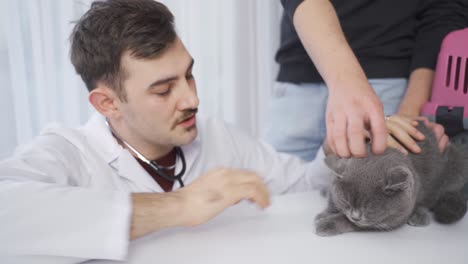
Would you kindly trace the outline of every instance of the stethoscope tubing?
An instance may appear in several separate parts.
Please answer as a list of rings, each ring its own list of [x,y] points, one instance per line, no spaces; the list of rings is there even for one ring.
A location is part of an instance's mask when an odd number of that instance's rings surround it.
[[[164,168],[161,168],[156,162],[149,160],[140,153],[128,143],[124,140],[115,132],[106,119],[106,124],[110,130],[113,135],[118,139],[132,152],[136,155],[138,159],[139,159],[148,165],[159,175],[165,179],[173,182],[176,181],[180,184],[180,187],[184,187],[184,184],[182,178],[186,170],[186,162],[185,157],[181,148],[177,146],[175,147],[176,155],[176,159],[178,155],[181,159],[182,167],[181,171],[173,176],[168,174],[164,172]]]

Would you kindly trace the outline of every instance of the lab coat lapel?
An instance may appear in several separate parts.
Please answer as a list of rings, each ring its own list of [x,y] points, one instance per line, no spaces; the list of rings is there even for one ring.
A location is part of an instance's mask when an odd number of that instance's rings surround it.
[[[136,191],[141,192],[163,192],[163,190],[126,149],[123,148],[112,135],[109,129],[105,123],[105,118],[99,114],[95,114],[85,126],[85,133],[91,146],[93,146],[95,151],[115,170],[116,170],[118,175],[130,181]]]
[[[160,186],[156,182],[146,171],[130,153],[128,150],[122,149],[121,153],[115,163],[118,170],[118,174],[122,177],[127,179],[133,182],[138,188],[142,192],[164,192]]]

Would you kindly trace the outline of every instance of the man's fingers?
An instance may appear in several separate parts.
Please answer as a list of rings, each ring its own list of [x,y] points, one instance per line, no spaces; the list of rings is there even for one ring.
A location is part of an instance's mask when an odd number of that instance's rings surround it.
[[[245,184],[240,184],[233,186],[233,192],[232,200],[233,204],[245,199],[256,203],[259,207],[264,208],[268,207],[270,204],[270,196],[268,190],[264,184],[252,183],[243,183]]]
[[[183,188],[177,191],[183,194],[186,206],[191,209],[186,211],[187,225],[191,226],[204,223],[217,215],[227,208],[243,200],[250,200],[256,203],[259,207],[264,208],[270,204],[270,198],[268,190],[262,179],[254,172],[242,169],[219,168],[211,170]]]
[[[444,152],[445,150],[445,149],[449,143],[449,139],[447,135],[444,134],[441,138],[439,142],[438,141],[438,145],[440,152]]]
[[[413,119],[420,121],[424,121],[422,122],[427,126],[431,126],[429,125],[433,122],[430,122],[428,118],[425,116],[418,116]]]
[[[347,128],[347,121],[345,116],[340,114],[334,117],[332,136],[334,140],[335,149],[338,156],[346,158],[350,156],[350,152],[348,147]]]
[[[230,173],[231,173],[235,174],[233,175],[228,176],[231,183],[237,185],[242,184],[246,184],[250,183],[252,184],[261,183],[263,179],[254,172],[246,169],[230,169]]]
[[[442,152],[446,150],[445,149],[449,142],[449,138],[448,137],[445,133],[445,130],[443,126],[439,124],[431,122],[428,126],[433,132],[436,139],[438,143],[439,150]]]
[[[410,135],[412,137],[418,140],[424,140],[425,138],[424,134],[423,134],[418,130],[415,127],[412,119],[407,118],[402,116],[395,115],[390,117],[387,120],[387,124],[391,124],[394,123],[399,126],[406,131],[406,133]]]
[[[253,185],[252,188],[253,193],[251,194],[250,199],[252,201],[259,205],[261,208],[265,208],[269,206],[270,204],[270,196],[268,191],[265,185],[263,184],[256,184],[258,185]]]
[[[334,153],[332,149],[328,140],[328,138],[325,138],[324,142],[322,148],[323,146],[323,150],[326,156],[330,155],[330,154]]]
[[[388,147],[390,147],[394,148],[398,150],[404,154],[407,155],[408,153],[406,149],[396,141],[393,137],[389,135],[387,139],[387,143]]]
[[[420,148],[415,141],[408,133],[408,132],[401,128],[399,124],[395,122],[391,121],[387,121],[387,127],[389,131],[392,136],[388,135],[390,139],[391,137],[394,142],[396,140],[393,138],[396,138],[406,147],[412,151],[412,152],[417,153],[421,152]]]
[[[370,120],[372,139],[372,149],[373,153],[378,154],[382,154],[385,150],[387,143],[387,137],[388,135],[384,118],[383,112],[378,110],[370,114]]]
[[[443,126],[439,124],[434,122],[430,122],[427,117],[424,116],[416,118],[419,120],[423,120],[424,121],[426,126],[431,129],[434,134],[434,135],[437,140],[439,149],[442,153],[445,149],[449,142],[449,137],[445,134],[445,130]]]
[[[230,180],[229,187],[233,191],[229,192],[233,194],[232,199],[233,205],[241,200],[246,199],[250,200],[258,204],[262,208],[266,208],[270,203],[270,197],[269,192],[261,177],[260,177],[255,173],[251,171],[240,169],[236,169],[232,171],[237,175],[231,175]]]
[[[435,123],[430,123],[428,126],[433,132],[436,138],[439,139],[445,135],[445,130],[443,126],[439,124]]]
[[[334,139],[332,135],[332,130],[333,132],[334,126],[333,121],[329,118],[327,118],[326,127],[326,137],[328,145],[332,152],[336,154],[336,148]]]
[[[348,132],[347,136],[349,145],[349,149],[351,153],[352,156],[357,157],[364,157],[366,154],[366,147],[365,143],[366,135],[364,127],[363,120],[360,118],[351,118],[349,119],[348,128]]]

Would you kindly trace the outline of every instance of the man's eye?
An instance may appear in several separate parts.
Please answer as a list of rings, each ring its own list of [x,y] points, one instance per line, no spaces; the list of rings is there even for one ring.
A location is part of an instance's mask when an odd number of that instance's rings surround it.
[[[194,79],[194,75],[192,74],[188,74],[186,77],[186,79],[190,80],[193,79]]]
[[[165,96],[170,94],[171,89],[167,89],[163,91],[159,91],[154,94],[156,94],[160,96]]]

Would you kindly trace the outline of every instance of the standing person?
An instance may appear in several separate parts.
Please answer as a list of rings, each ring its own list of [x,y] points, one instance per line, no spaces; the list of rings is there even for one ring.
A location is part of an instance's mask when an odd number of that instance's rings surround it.
[[[264,138],[279,151],[296,155],[305,160],[313,160],[326,135],[333,152],[344,157],[365,155],[364,140],[368,131],[372,135],[374,152],[380,153],[386,145],[381,141],[385,138],[384,116],[396,113],[408,116],[418,116],[422,105],[430,96],[433,73],[441,40],[448,32],[467,26],[468,5],[466,0],[373,0],[281,0],[284,12],[281,24],[281,42],[276,58],[280,68],[273,94],[269,116],[264,128]]]

